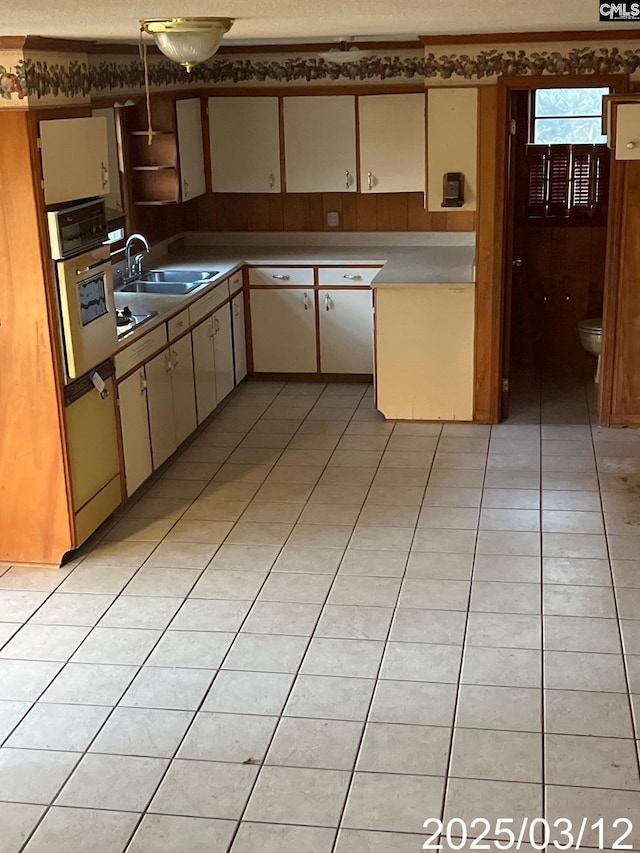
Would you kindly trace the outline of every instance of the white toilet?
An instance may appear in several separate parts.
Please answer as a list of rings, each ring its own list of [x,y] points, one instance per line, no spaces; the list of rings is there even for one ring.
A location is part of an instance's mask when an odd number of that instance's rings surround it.
[[[595,382],[599,383],[602,346],[602,317],[580,321],[577,326],[580,342],[584,349],[588,352],[598,357]]]

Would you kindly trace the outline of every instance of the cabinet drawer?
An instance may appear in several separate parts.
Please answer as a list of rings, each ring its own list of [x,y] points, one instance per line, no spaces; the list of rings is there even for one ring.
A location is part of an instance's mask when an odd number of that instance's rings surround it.
[[[169,343],[174,340],[186,332],[190,325],[189,318],[189,309],[186,309],[168,321],[167,326]]]
[[[314,282],[314,273],[313,268],[273,267],[254,267],[249,269],[249,281],[250,285],[261,285],[292,286],[296,285],[307,286],[313,286]]]
[[[167,341],[166,325],[164,324],[133,343],[120,353],[116,354],[114,359],[116,379],[126,374],[149,358],[151,355],[166,345]]]
[[[332,267],[332,268],[319,268],[319,285],[344,286],[369,285],[382,267]]]
[[[206,316],[211,313],[229,297],[229,280],[226,280],[216,285],[213,289],[194,303],[189,309],[189,314],[190,324],[193,325]]]
[[[232,296],[243,288],[243,277],[241,269],[229,278],[229,289]]]

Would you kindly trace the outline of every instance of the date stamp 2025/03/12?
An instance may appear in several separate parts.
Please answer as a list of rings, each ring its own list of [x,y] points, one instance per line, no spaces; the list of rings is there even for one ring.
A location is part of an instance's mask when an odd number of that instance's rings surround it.
[[[551,822],[543,818],[530,819],[525,817],[518,825],[513,818],[498,818],[494,823],[484,818],[476,818],[468,822],[458,818],[452,818],[447,823],[435,818],[428,819],[422,824],[429,834],[421,849],[426,850],[460,850],[495,851],[522,850],[524,846],[540,850],[553,849],[561,851],[586,847],[613,850],[633,850],[633,845],[629,842],[634,823],[627,818],[617,818],[608,827],[603,819],[592,821],[585,817],[576,822],[562,817]]]

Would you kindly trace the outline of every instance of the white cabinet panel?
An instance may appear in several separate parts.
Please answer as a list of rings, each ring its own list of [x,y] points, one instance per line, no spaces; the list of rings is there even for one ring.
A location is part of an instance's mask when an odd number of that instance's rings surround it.
[[[108,167],[109,157],[106,118],[99,117],[46,120],[39,123],[45,201],[47,205],[67,201],[107,195],[110,191],[110,185]]]
[[[105,196],[105,202],[108,209],[114,211],[123,212],[122,196],[120,178],[120,161],[116,125],[115,108],[93,109],[91,114],[95,117],[103,117],[106,121],[107,144],[108,150],[108,161],[109,191]]]
[[[194,379],[194,368],[190,335],[185,335],[171,345],[173,410],[175,429],[176,444],[180,445],[197,427],[195,392]]]
[[[286,176],[286,192],[356,192],[356,141],[355,96],[311,96],[306,97],[287,97],[283,98]]]
[[[253,353],[253,369],[257,372],[317,372],[316,348],[315,307],[314,292],[297,289],[279,289],[254,290],[250,291],[250,303]]]
[[[176,107],[177,129],[182,201],[186,201],[204,194],[206,189],[201,110],[201,103],[199,98],[176,100]]]
[[[476,210],[477,158],[477,124],[478,94],[476,88],[445,88],[435,87],[429,89],[427,96],[427,130],[428,177],[427,184],[428,206],[429,211],[442,211],[443,187],[443,175],[449,172],[463,172],[465,184],[464,193],[465,201],[462,208],[446,208],[449,212],[457,210]]]
[[[208,105],[210,133],[212,186],[214,192],[281,192],[279,110],[278,97],[219,97],[209,98]]]
[[[118,385],[118,397],[125,470],[126,493],[129,497],[152,473],[152,463],[146,391],[145,369],[141,368]]]
[[[615,160],[635,160],[640,159],[640,104],[618,104],[613,107],[616,118],[615,151]]]
[[[320,351],[321,371],[329,373],[373,373],[373,325],[372,290],[323,290],[319,291]]]
[[[362,193],[413,192],[424,192],[426,156],[425,139],[425,94],[392,94],[364,96],[359,97],[360,158],[360,185]]]
[[[327,285],[346,287],[351,286],[360,286],[370,284],[382,267],[328,267],[318,269],[318,281],[320,286]]]
[[[220,308],[213,314],[214,352],[217,400],[221,402],[234,388],[234,363],[231,314],[229,303]]]
[[[170,351],[165,350],[149,361],[145,367],[147,382],[147,393],[152,454],[154,469],[158,468],[174,451],[177,445],[173,412],[173,399],[171,375],[173,366]]]
[[[244,294],[240,293],[232,299],[233,352],[234,350],[235,383],[238,384],[247,374],[246,333],[245,315]]]
[[[197,419],[200,424],[214,409],[217,403],[216,384],[213,338],[213,320],[210,316],[192,330],[193,354],[195,385],[197,408]]]

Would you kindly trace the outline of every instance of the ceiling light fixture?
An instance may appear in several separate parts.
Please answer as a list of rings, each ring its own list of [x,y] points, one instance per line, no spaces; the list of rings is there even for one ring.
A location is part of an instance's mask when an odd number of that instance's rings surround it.
[[[140,21],[141,31],[152,35],[157,46],[164,55],[183,66],[189,73],[196,64],[204,62],[214,55],[220,45],[223,36],[233,25],[235,19],[212,17],[199,17],[195,18],[180,18],[146,19]]]
[[[349,47],[349,42],[354,41],[351,37],[350,39],[341,39],[337,45],[329,50],[320,52],[318,55],[327,62],[342,65],[350,63],[358,62],[370,56],[370,51],[363,50],[354,45]]]

